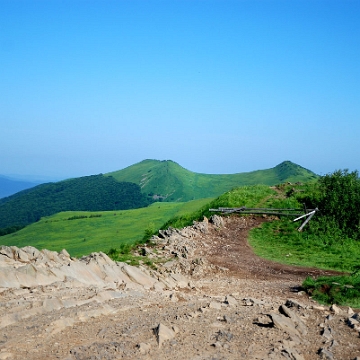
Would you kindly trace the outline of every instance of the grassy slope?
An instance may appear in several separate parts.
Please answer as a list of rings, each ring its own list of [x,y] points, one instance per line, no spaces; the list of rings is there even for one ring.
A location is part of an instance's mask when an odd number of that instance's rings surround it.
[[[212,199],[203,199],[185,203],[155,203],[146,208],[118,211],[92,212],[62,212],[55,215],[43,218],[38,222],[34,223],[15,233],[0,237],[0,244],[9,246],[14,245],[21,247],[29,245],[42,249],[45,248],[51,250],[61,251],[64,247],[72,256],[79,256],[96,251],[107,251],[112,247],[116,248],[121,244],[127,243],[132,244],[142,239],[146,228],[151,224],[157,229],[170,218],[195,211],[206,203]],[[76,216],[87,216],[87,218],[68,220],[70,218]],[[88,217],[91,215],[101,215],[101,217]]]
[[[288,161],[282,163],[274,168],[265,170],[260,170],[246,173],[228,174],[203,174],[192,172],[171,161],[146,160],[121,170],[105,174],[113,177],[119,181],[130,181],[140,185],[144,193],[161,195],[166,197],[166,201],[186,201],[206,197],[215,197],[238,186],[260,184],[273,185],[287,181],[307,181],[316,178],[316,175],[310,171]]]
[[[298,265],[339,271],[344,272],[352,272],[355,266],[360,263],[360,243],[352,239],[345,239],[342,241],[333,241],[327,237],[322,237],[311,233],[307,227],[301,234],[297,230],[299,223],[293,223],[289,220],[284,219],[276,222],[263,224],[261,228],[252,230],[249,241],[256,254],[262,257],[275,261],[292,265]]]

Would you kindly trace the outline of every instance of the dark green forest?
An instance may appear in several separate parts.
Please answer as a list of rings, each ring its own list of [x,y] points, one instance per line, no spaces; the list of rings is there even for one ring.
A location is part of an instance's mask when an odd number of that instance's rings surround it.
[[[128,182],[118,182],[114,178],[100,174],[72,179],[54,183],[43,184],[21,192],[9,197],[1,199],[0,204],[0,233],[7,234],[13,228],[17,226],[24,226],[37,221],[42,217],[47,216],[63,211],[95,211],[124,210],[144,207],[150,204],[151,200],[141,193],[140,185]]]

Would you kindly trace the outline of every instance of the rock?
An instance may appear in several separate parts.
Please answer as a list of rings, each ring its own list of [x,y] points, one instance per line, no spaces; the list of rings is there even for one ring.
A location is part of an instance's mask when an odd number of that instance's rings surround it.
[[[50,335],[54,335],[62,331],[66,328],[68,327],[72,327],[75,323],[75,320],[76,319],[67,317],[68,318],[62,318],[57,320],[50,324],[50,325],[46,330],[49,334]]]
[[[159,281],[159,282],[154,283],[154,287],[153,285],[155,291],[160,292],[160,293],[163,292],[166,286],[165,284]]]
[[[177,229],[175,229],[171,227],[167,228],[169,229],[163,230],[159,230],[159,233],[160,237],[165,238],[169,237],[175,234],[177,234]]]
[[[115,314],[117,310],[113,308],[105,304],[105,305],[102,306],[93,310],[87,311],[80,311],[77,313],[77,317],[78,321],[83,322],[87,321],[91,319],[99,317],[104,315],[108,315]]]
[[[222,343],[218,341],[217,341],[214,343],[210,345],[216,348],[221,348],[222,347]]]
[[[65,250],[67,249],[64,249],[58,254],[62,255],[67,258],[70,258],[70,254]]]
[[[299,332],[296,328],[294,322],[289,318],[282,315],[274,314],[276,313],[272,313],[268,315],[270,315],[275,326],[277,328],[286,332],[290,335],[295,335],[299,337],[300,337],[300,333]]]
[[[141,343],[137,345],[138,348],[140,353],[144,355],[149,353],[151,349],[151,344],[145,343]]]
[[[360,322],[354,318],[350,317],[352,318],[348,318],[347,320],[347,324],[352,328],[354,328],[360,325]]]
[[[262,315],[261,315],[254,319],[254,323],[260,326],[269,327],[274,325],[274,324],[270,315],[266,314]]]
[[[332,334],[333,332],[331,328],[329,327],[325,327],[323,330],[321,335],[328,341],[331,341],[333,338]]]
[[[250,306],[259,305],[263,305],[264,303],[264,301],[252,298],[244,298],[242,301],[244,306]]]
[[[218,228],[222,228],[224,226],[224,222],[223,218],[217,215],[212,215],[209,220],[209,222],[213,224],[214,226]]]
[[[232,296],[231,295],[227,295],[225,299],[225,303],[229,305],[230,306],[236,306],[238,303],[236,299]]]
[[[157,340],[158,342],[159,347],[161,347],[163,345],[164,341],[173,339],[175,336],[175,332],[164,325],[160,323],[156,329]]]
[[[225,341],[230,342],[233,338],[234,337],[232,333],[230,332],[220,330],[216,333],[215,337],[218,342],[220,342],[224,343]]]
[[[44,249],[39,252],[43,255],[43,259],[44,263],[48,263],[49,261],[56,262],[61,262],[61,260],[59,257],[57,252],[56,251],[52,251],[45,249]]]
[[[230,323],[235,323],[235,322],[234,318],[227,316],[229,315],[224,315],[223,317],[223,321],[225,321],[227,323],[232,324]]]
[[[63,304],[61,300],[57,298],[54,298],[50,299],[45,299],[44,303],[43,301],[43,306],[46,311],[48,312],[52,312],[52,311],[61,309],[63,306]]]
[[[188,286],[188,282],[189,282],[187,278],[181,274],[170,274],[170,275],[176,283],[177,287],[182,288],[187,288]]]
[[[169,297],[172,302],[177,302],[179,300],[175,293],[171,293]]]
[[[153,253],[151,249],[146,246],[142,247],[138,250],[138,251],[141,256],[147,256]]]
[[[327,360],[333,360],[334,358],[333,353],[328,350],[324,348],[321,348],[319,351],[320,359]]]
[[[198,222],[194,221],[194,223],[193,228],[200,231],[201,232],[205,234],[208,232],[208,220],[204,215],[204,220],[202,222]]]
[[[165,245],[167,242],[167,238],[160,237],[155,235],[154,235],[150,238],[150,242],[155,244],[156,245]]]
[[[144,286],[152,287],[156,281],[155,279],[143,273],[142,271],[135,267],[128,265],[124,265],[121,269],[130,279],[136,283],[137,283]]]
[[[334,347],[339,345],[339,344],[336,340],[332,340],[330,346],[329,345],[329,350],[332,350]]]
[[[305,309],[308,307],[295,300],[291,299],[287,299],[285,305],[289,308],[294,307],[298,309]]]
[[[222,306],[221,303],[215,301],[211,301],[208,306],[211,309],[221,310]]]
[[[337,315],[341,313],[341,309],[337,306],[334,304],[332,306],[331,304],[330,311],[331,311],[335,314]]]
[[[14,253],[14,259],[23,263],[27,263],[31,261],[30,260],[29,257],[27,253],[21,249],[17,249]]]
[[[305,360],[305,358],[300,354],[299,354],[297,350],[292,347],[286,346],[284,345],[281,351],[282,356],[289,358],[287,359],[300,360]]]
[[[173,327],[172,325],[172,329],[176,335],[177,334],[178,334],[180,330],[178,326],[174,325]]]
[[[0,248],[0,254],[5,256],[6,257],[10,259],[15,260],[14,257],[14,253],[19,249],[15,246],[10,247],[3,245],[1,245]]]
[[[284,313],[287,316],[292,319],[296,326],[296,328],[302,335],[306,335],[307,333],[307,328],[305,324],[302,320],[295,312],[291,310],[287,307],[285,305],[281,305],[280,308],[280,312]]]

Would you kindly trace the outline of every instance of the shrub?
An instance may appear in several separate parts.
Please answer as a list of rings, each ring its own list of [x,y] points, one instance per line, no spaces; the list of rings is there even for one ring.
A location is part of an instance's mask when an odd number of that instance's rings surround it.
[[[290,197],[294,196],[298,202],[303,204],[308,208],[318,208],[320,211],[311,222],[310,227],[314,233],[321,234],[336,234],[337,238],[347,237],[360,240],[360,180],[357,170],[351,173],[347,170],[338,170],[333,173],[326,175],[320,178],[317,183],[309,183],[298,192],[292,193],[287,192]]]
[[[348,170],[338,170],[333,173],[320,178],[319,183],[319,189],[320,197],[318,206],[322,213],[329,221],[333,221],[338,228],[348,236],[354,238],[359,239],[360,221],[360,182],[357,170],[349,174]]]

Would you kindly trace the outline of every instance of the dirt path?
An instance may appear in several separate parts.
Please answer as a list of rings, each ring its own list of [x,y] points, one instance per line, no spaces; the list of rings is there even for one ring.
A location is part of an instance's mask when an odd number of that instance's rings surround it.
[[[208,243],[212,246],[207,256],[211,262],[219,266],[228,268],[232,276],[240,278],[262,279],[270,281],[284,279],[294,281],[301,281],[308,276],[313,276],[337,274],[337,272],[321,270],[314,268],[310,268],[295,266],[290,266],[273,262],[259,257],[255,255],[247,240],[249,231],[267,220],[261,217],[244,217],[232,216],[226,219],[226,227],[216,230],[213,229],[208,236]]]

